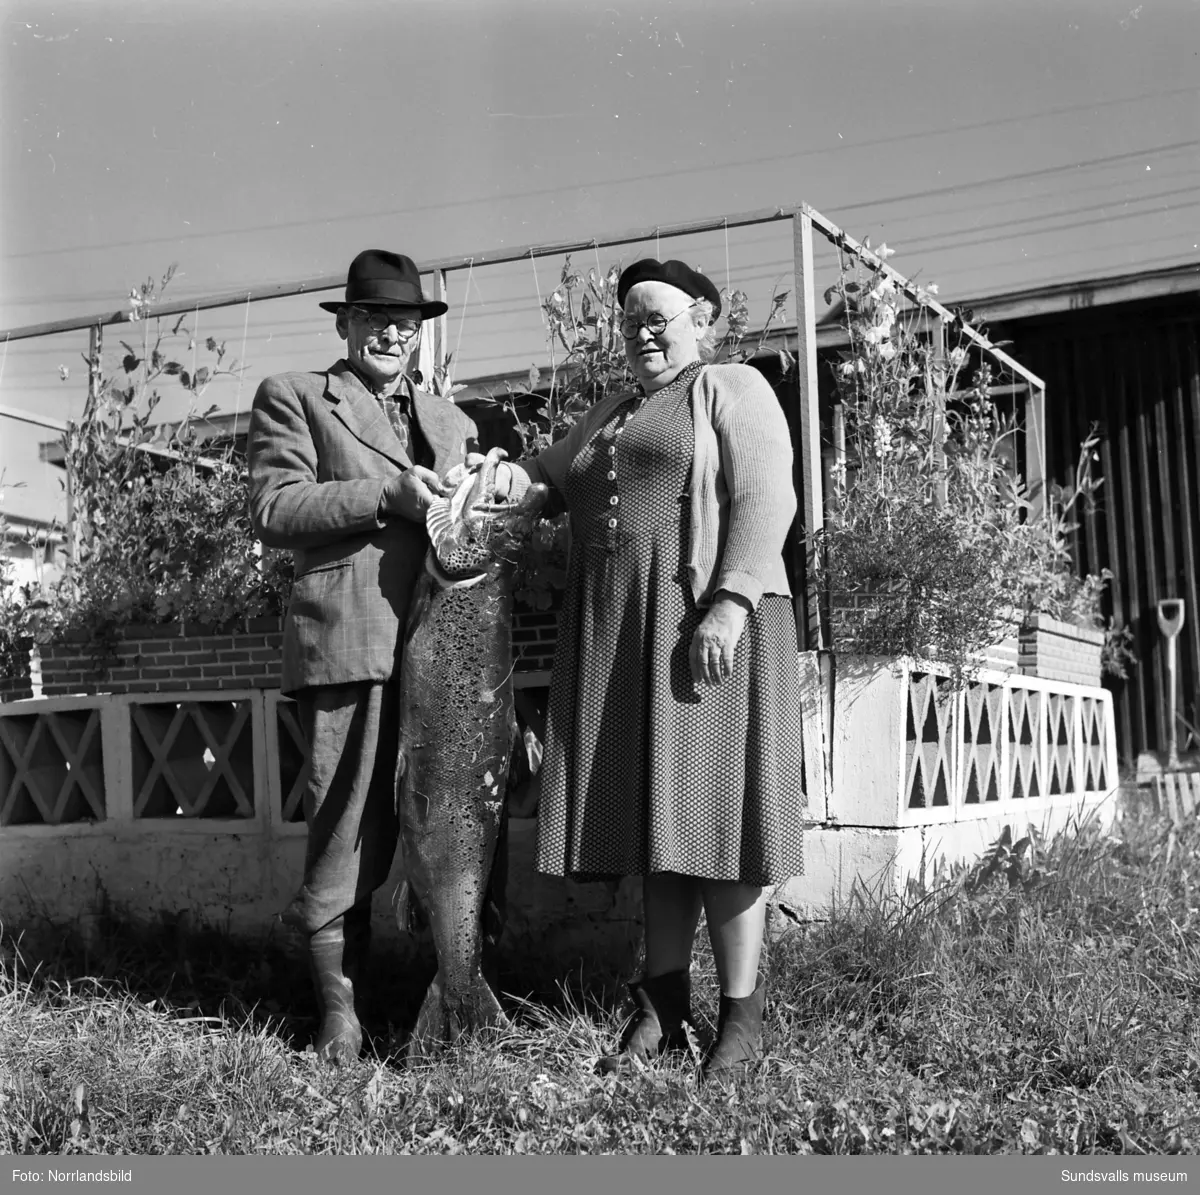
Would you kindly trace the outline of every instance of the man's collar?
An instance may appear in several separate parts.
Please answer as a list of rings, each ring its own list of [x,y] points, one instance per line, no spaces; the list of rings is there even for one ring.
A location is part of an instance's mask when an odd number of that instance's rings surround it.
[[[385,397],[398,402],[411,401],[413,384],[411,379],[406,375],[402,376],[399,384],[394,391],[386,395],[375,389],[358,368],[347,358],[343,358],[345,369],[371,396],[377,400]]]
[[[327,392],[332,399],[336,400],[344,396],[342,392],[360,392],[376,402],[380,402],[380,397],[346,358],[342,358],[330,368],[327,375],[329,382]],[[406,405],[411,405],[416,387],[411,378],[405,374],[401,385],[389,398]]]

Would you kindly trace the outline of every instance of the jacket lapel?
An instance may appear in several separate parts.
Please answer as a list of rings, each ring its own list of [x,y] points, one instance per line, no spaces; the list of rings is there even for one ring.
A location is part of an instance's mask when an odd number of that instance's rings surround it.
[[[326,397],[330,400],[335,417],[362,443],[404,468],[411,467],[412,461],[398,440],[381,405],[353,373],[344,361],[339,361],[327,374]]]
[[[421,430],[434,454],[435,460],[434,469],[440,475],[464,459],[466,448],[455,405],[451,401],[412,386],[413,410]]]

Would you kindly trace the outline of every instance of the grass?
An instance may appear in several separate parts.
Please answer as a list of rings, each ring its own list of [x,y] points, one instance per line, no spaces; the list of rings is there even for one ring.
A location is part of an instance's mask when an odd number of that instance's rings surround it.
[[[1178,830],[1144,811],[1106,835],[1085,824],[1049,843],[1000,841],[983,865],[913,887],[901,900],[861,892],[827,922],[793,927],[770,943],[767,1059],[738,1085],[699,1087],[694,1057],[618,1077],[597,1078],[591,1065],[613,1044],[626,1011],[613,975],[586,966],[564,980],[526,959],[501,976],[504,989],[530,993],[508,1001],[513,1025],[454,1048],[434,1063],[408,1067],[399,1050],[429,972],[398,967],[377,977],[370,1012],[371,1050],[354,1066],[328,1071],[303,1051],[316,1022],[304,967],[268,944],[240,944],[219,933],[107,923],[86,948],[68,933],[35,964],[8,936],[0,945],[0,1151],[18,1153],[754,1153],[1197,1152],[1200,1146],[1200,827]],[[712,1017],[717,999],[710,957],[700,956],[696,968],[697,1009]]]

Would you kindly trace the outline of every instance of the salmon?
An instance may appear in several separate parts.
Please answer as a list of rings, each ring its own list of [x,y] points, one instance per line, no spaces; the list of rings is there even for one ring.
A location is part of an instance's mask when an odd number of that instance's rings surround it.
[[[499,940],[503,917],[503,844],[505,788],[510,761],[518,739],[513,707],[512,584],[519,552],[548,496],[545,485],[531,486],[518,504],[498,506],[490,502],[496,466],[505,453],[497,449],[459,482],[452,495],[436,500],[426,516],[431,543],[410,609],[400,676],[400,746],[398,799],[405,878],[397,895],[396,914],[402,932],[412,928],[414,897],[432,934],[438,968],[423,1000],[409,1045],[409,1057],[428,1055],[477,1027],[507,1023],[498,998],[481,970],[484,939]]]

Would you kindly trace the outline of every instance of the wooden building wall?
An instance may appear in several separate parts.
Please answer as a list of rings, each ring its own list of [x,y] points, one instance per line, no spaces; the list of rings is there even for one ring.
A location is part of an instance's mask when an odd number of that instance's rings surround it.
[[[1186,621],[1178,641],[1177,710],[1195,726],[1200,722],[1200,613],[1198,572],[1200,534],[1200,294],[1009,321],[991,331],[1012,338],[1011,354],[1046,380],[1047,470],[1051,480],[1065,484],[1073,479],[1080,445],[1092,423],[1100,425],[1099,470],[1104,479],[1094,511],[1083,513],[1074,537],[1077,566],[1086,574],[1108,567],[1113,575],[1107,605],[1116,619],[1134,629],[1138,662],[1127,680],[1105,681],[1114,691],[1119,751],[1128,764],[1142,751],[1166,751],[1168,743],[1165,641],[1157,626],[1156,601],[1182,597],[1187,604]],[[1178,728],[1180,747],[1188,740],[1182,724]]]

